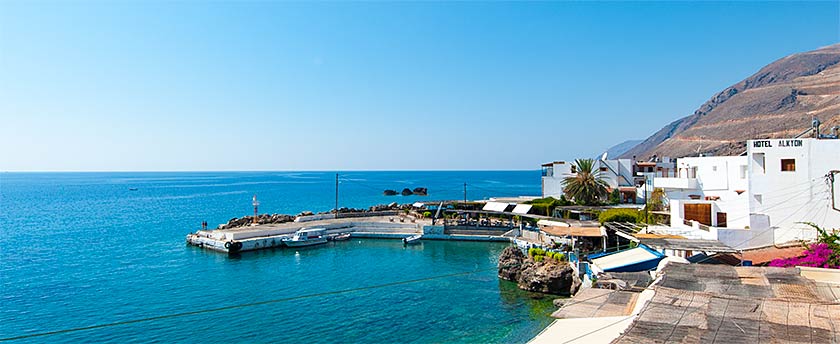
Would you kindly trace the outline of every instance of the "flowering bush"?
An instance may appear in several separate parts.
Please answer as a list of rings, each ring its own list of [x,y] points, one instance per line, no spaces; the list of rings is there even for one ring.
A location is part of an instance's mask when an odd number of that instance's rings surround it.
[[[831,232],[825,230],[811,223],[804,223],[818,230],[819,235],[817,243],[812,244],[802,253],[803,257],[796,257],[784,259],[775,259],[768,265],[776,267],[786,267],[801,266],[831,268],[840,268],[840,234],[836,230]]]
[[[796,257],[784,259],[775,259],[768,265],[776,267],[783,267],[804,266],[813,267],[834,268],[838,268],[836,253],[830,248],[828,244],[822,243],[811,244],[809,249],[803,252],[804,257]]]

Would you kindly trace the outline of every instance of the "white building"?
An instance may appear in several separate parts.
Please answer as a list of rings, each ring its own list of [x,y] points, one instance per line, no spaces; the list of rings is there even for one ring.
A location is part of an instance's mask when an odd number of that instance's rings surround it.
[[[758,216],[766,216],[770,226],[775,228],[774,235],[776,243],[794,240],[808,240],[816,237],[816,231],[801,222],[810,222],[824,228],[840,228],[840,184],[837,180],[840,175],[840,139],[777,139],[775,140],[756,140],[748,141],[749,175],[749,212]]]
[[[677,160],[677,178],[654,177],[654,187],[663,188],[669,200],[671,219],[669,228],[650,228],[651,231],[682,235],[687,237],[719,240],[735,248],[757,247],[798,240],[815,239],[816,231],[800,222],[812,222],[824,228],[840,228],[840,198],[832,189],[837,182],[830,180],[831,171],[840,170],[840,140],[803,139],[749,140],[747,153],[741,156],[681,158]]]
[[[604,159],[594,160],[595,166],[602,178],[607,184],[610,191],[618,189],[620,193],[622,203],[643,203],[645,198],[643,186],[646,177],[651,179],[655,176],[668,176],[674,173],[674,162],[666,157],[657,162],[637,162],[632,159],[616,159],[608,160]],[[549,197],[560,198],[563,194],[563,180],[568,177],[573,177],[577,174],[575,162],[555,161],[542,165],[542,191],[543,197]]]

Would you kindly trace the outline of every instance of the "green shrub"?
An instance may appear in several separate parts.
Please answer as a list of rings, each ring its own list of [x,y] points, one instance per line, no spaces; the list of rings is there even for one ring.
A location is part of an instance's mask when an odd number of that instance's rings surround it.
[[[609,204],[613,205],[621,203],[620,202],[620,193],[618,189],[613,189],[613,191],[609,194],[608,203]]]
[[[544,261],[542,260],[546,257],[544,256],[541,255],[533,257],[534,261],[539,262]]]
[[[599,214],[598,218],[601,224],[608,222],[627,222],[636,223],[641,222],[642,216],[638,210],[626,208],[614,208],[603,211]]]
[[[432,216],[432,213],[429,211],[424,211],[426,212],[422,212],[424,213],[422,214],[424,218],[428,218]]]
[[[544,249],[540,248],[530,248],[528,251],[529,256],[534,257],[540,256],[544,256],[546,253],[546,251]]]
[[[567,256],[560,252],[556,252],[554,255],[554,258],[560,262],[568,261],[567,260]]]
[[[554,208],[561,206],[566,206],[572,204],[564,197],[566,196],[562,196],[559,200],[552,197],[540,198],[525,202],[523,203],[532,205],[532,209],[534,214],[549,216],[553,213]]]

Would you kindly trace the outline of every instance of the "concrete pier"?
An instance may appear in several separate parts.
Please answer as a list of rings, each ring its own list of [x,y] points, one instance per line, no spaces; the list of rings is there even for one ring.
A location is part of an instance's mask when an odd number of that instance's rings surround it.
[[[362,217],[331,219],[250,226],[228,229],[202,230],[186,235],[187,244],[225,253],[249,251],[272,248],[284,247],[282,240],[290,237],[298,230],[305,228],[324,228],[329,236],[345,233],[350,233],[353,238],[401,239],[418,234],[423,234],[423,239],[434,240],[493,241],[510,242],[510,237],[492,234],[479,231],[474,234],[467,234],[465,230],[457,233],[444,233],[443,226],[432,226],[429,219],[417,219],[413,222],[406,218],[402,223],[398,216],[372,216]]]
[[[343,218],[301,222],[291,222],[279,224],[267,224],[219,230],[201,230],[187,235],[186,240],[188,244],[226,253],[247,251],[278,247],[283,247],[282,240],[292,235],[298,230],[305,228],[325,228],[328,236],[343,233],[350,233],[354,237],[361,237],[402,238],[421,233],[424,225],[430,224],[430,220],[420,220],[400,222],[397,216],[376,216],[371,217]]]

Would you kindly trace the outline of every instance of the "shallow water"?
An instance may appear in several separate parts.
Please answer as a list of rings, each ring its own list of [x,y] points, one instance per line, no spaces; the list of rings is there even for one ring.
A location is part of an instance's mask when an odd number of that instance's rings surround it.
[[[321,211],[332,208],[334,200],[334,173],[236,172],[232,173],[0,173],[0,302],[0,338],[8,337],[267,301],[276,302],[25,339],[18,342],[140,341],[229,342],[525,342],[550,322],[551,298],[540,300],[495,277],[495,258],[506,245],[497,243],[427,241],[420,245],[404,248],[398,240],[354,240],[314,248],[258,251],[231,257],[186,246],[183,237],[204,219],[213,225],[251,212],[250,199],[255,192],[261,200],[261,212],[296,213],[303,210]],[[539,193],[539,171],[517,172],[355,172],[342,175],[340,206],[363,207],[378,203],[463,197],[463,181],[468,183],[469,198]],[[382,188],[429,187],[430,197],[382,197]]]

